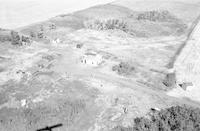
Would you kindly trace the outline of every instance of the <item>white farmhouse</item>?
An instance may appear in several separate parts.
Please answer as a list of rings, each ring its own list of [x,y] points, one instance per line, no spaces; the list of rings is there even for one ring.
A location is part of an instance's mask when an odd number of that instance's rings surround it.
[[[52,40],[52,44],[55,46],[58,46],[60,43],[61,42],[60,39],[57,38],[57,39]]]
[[[103,61],[102,56],[98,54],[92,53],[86,53],[81,59],[81,63],[91,66],[96,66],[100,65]]]

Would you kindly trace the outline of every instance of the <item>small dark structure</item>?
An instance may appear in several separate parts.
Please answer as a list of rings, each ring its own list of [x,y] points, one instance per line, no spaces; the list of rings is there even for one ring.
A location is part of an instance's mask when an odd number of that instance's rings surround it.
[[[193,86],[193,83],[191,82],[184,82],[181,84],[178,85],[184,90],[187,90],[188,85],[189,86]]]
[[[128,112],[128,108],[124,107],[123,108],[124,114],[127,114]]]
[[[81,49],[83,46],[83,44],[77,44],[76,47],[77,48]]]
[[[36,130],[39,131],[52,131],[52,129],[57,128],[63,126],[63,124],[59,124],[52,126],[48,127],[48,126],[44,128]]]
[[[171,87],[175,85],[176,83],[176,77],[175,73],[170,73],[166,75],[164,81],[163,79],[163,84],[168,87]]]
[[[153,113],[158,112],[161,110],[159,108],[152,108],[150,109]]]

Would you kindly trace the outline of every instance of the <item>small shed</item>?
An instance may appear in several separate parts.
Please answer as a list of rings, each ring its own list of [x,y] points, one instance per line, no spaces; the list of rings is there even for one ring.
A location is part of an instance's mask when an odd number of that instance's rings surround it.
[[[164,77],[163,84],[167,87],[171,87],[175,85],[176,83],[176,74],[174,73],[168,73],[167,75],[166,73],[165,79]]]
[[[180,84],[178,84],[183,90],[187,90],[188,85],[189,86],[193,86],[193,83],[191,82],[184,82]]]
[[[51,43],[55,44],[59,44],[61,42],[59,38],[57,38],[51,41],[53,42]]]

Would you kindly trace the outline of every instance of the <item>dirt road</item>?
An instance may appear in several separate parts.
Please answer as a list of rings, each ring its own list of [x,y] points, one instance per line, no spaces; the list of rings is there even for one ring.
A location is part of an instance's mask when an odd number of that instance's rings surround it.
[[[178,97],[187,97],[192,99],[193,100],[200,101],[200,97],[199,93],[200,89],[199,87],[200,85],[199,80],[200,82],[200,23],[198,18],[198,22],[188,38],[187,42],[182,50],[180,54],[177,58],[174,64],[174,68],[176,72],[177,78],[177,83],[180,84],[186,82],[192,82],[193,84],[193,86],[188,87],[186,91],[182,90],[179,88],[177,88],[169,92],[169,96],[170,95]]]

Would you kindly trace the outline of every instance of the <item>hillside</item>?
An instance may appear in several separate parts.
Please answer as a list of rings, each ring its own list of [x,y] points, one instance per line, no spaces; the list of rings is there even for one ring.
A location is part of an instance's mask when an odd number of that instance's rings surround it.
[[[140,16],[145,15],[143,16],[148,15],[148,12],[141,11],[139,12],[126,7],[120,6],[113,4],[106,4],[108,5],[103,5],[97,6],[81,11],[66,15],[61,15],[54,18],[48,20],[48,21],[40,23],[27,27],[20,29],[21,32],[26,34],[30,34],[31,31],[35,32],[39,32],[41,26],[48,26],[52,24],[56,25],[59,28],[66,28],[75,30],[85,28],[84,24],[92,21],[93,20],[98,20],[103,21],[109,19],[116,19],[123,20],[127,25],[130,31],[129,31],[133,36],[140,37],[150,37],[161,36],[178,35],[182,35],[186,33],[190,25],[188,22],[178,18],[174,13],[169,10],[165,9],[160,10],[154,9],[150,10],[150,13],[152,13],[152,15],[159,15],[154,21],[145,19],[139,19]],[[161,19],[158,17],[162,17],[166,19],[167,20],[156,21],[156,19]],[[93,24],[95,23],[90,23]]]
[[[199,14],[199,6],[200,4],[198,0],[192,0],[188,1],[182,0],[159,0],[161,1],[155,0],[122,0],[117,0],[117,1],[112,3],[115,5],[123,6],[136,11],[141,11],[158,10],[167,10],[172,13],[180,19],[184,21],[186,23],[191,24],[194,20]]]

